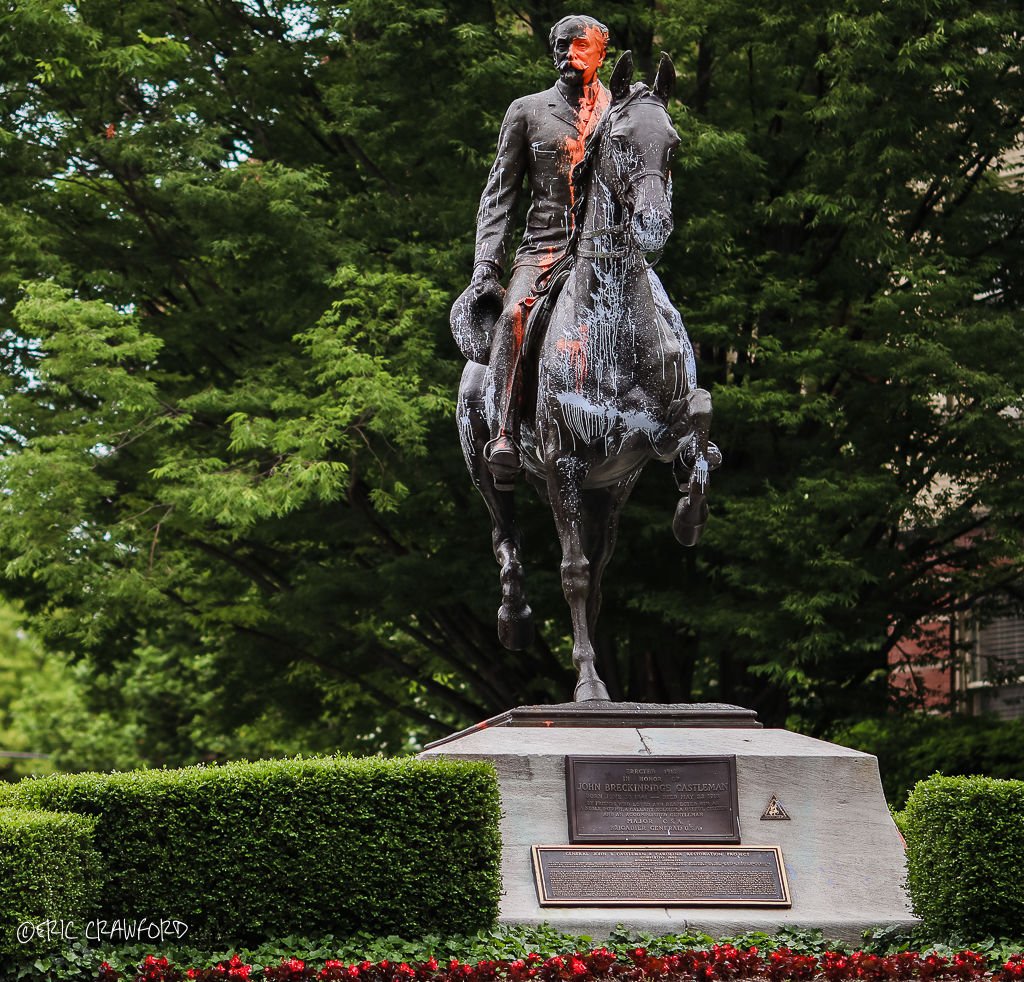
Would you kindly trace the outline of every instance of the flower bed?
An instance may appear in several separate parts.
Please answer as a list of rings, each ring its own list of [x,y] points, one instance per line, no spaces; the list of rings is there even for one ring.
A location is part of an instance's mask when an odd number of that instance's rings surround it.
[[[104,961],[97,976],[97,982],[350,982],[580,982],[620,980],[624,982],[731,982],[750,979],[759,982],[921,982],[1017,982],[1024,979],[1024,954],[1014,954],[1002,964],[991,965],[985,955],[967,949],[946,957],[937,953],[901,952],[884,956],[865,952],[826,951],[818,955],[800,953],[786,947],[763,953],[756,947],[740,948],[730,944],[716,944],[707,949],[656,955],[639,946],[621,955],[602,947],[588,951],[543,958],[537,954],[509,961],[484,960],[469,964],[454,958],[442,964],[435,957],[417,964],[367,961],[351,964],[329,959],[320,968],[296,958],[284,959],[277,965],[253,966],[236,956],[208,967],[181,967],[163,957],[147,956],[133,974],[118,972]]]

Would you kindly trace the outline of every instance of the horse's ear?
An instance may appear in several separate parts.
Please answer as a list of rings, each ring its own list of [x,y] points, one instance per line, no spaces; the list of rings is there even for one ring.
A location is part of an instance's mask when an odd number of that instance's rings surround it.
[[[666,105],[674,90],[676,79],[676,74],[672,60],[667,53],[662,52],[653,87],[654,92]]]
[[[620,55],[617,61],[611,77],[610,85],[613,102],[623,99],[630,90],[634,68],[631,51],[627,50]]]

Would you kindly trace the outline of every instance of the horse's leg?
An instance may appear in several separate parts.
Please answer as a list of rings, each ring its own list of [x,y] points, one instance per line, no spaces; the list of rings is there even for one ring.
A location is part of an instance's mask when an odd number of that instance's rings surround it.
[[[590,565],[590,588],[587,601],[587,623],[591,638],[596,638],[596,626],[602,603],[602,585],[604,573],[615,549],[620,514],[640,475],[640,469],[620,484],[609,488],[585,492],[587,540],[587,555]]]
[[[461,443],[468,469],[474,484],[487,506],[492,522],[492,550],[500,568],[501,602],[497,616],[498,637],[503,646],[514,651],[528,647],[533,642],[534,626],[531,609],[526,600],[523,568],[520,555],[520,535],[515,519],[514,491],[498,489],[485,459],[484,448],[490,439],[490,430],[482,408],[483,366],[469,364],[464,371],[457,410]]]
[[[680,489],[685,495],[678,502],[672,524],[673,532],[677,540],[684,546],[695,546],[701,537],[708,518],[708,506],[706,500],[709,470],[721,463],[717,448],[709,452],[709,435],[711,419],[711,402],[709,394],[704,389],[697,389],[687,397],[689,420],[693,427],[693,436],[676,459],[673,469]]]
[[[573,663],[577,670],[578,679],[574,694],[574,701],[609,701],[609,695],[596,670],[595,655],[588,622],[587,609],[591,585],[591,570],[584,548],[584,510],[582,500],[582,485],[587,465],[578,456],[570,453],[554,453],[546,461],[548,493],[562,550],[561,576],[563,591],[570,608],[574,635]]]
[[[485,466],[481,479],[480,489],[491,514],[493,526],[492,537],[493,552],[500,567],[500,580],[502,596],[497,616],[497,626],[499,639],[504,647],[511,650],[520,650],[529,646],[534,638],[534,624],[531,609],[526,600],[524,572],[520,554],[520,536],[514,515],[514,492],[509,490],[496,490],[491,473]]]

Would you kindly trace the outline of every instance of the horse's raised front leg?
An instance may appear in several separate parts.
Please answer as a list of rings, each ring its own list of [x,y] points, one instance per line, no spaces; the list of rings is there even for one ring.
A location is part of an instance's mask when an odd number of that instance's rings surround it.
[[[679,488],[684,494],[677,505],[672,525],[675,537],[683,546],[693,546],[697,544],[703,532],[709,513],[707,501],[709,471],[721,465],[721,453],[709,440],[711,417],[711,397],[704,389],[696,389],[687,398],[687,413],[689,423],[692,427],[692,435],[674,462],[674,472]]]
[[[564,595],[570,608],[573,627],[573,663],[579,675],[573,698],[577,702],[610,700],[607,690],[596,671],[595,656],[588,617],[588,598],[590,594],[592,573],[584,548],[584,517],[582,484],[586,473],[586,466],[580,458],[570,453],[556,453],[547,462],[548,492],[554,518],[562,549],[561,577]]]

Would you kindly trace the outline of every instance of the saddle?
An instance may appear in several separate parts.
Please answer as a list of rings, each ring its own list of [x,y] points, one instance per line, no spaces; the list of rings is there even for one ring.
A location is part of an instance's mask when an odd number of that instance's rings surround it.
[[[571,261],[567,263],[559,263],[550,272],[543,287],[538,290],[536,286],[534,292],[524,301],[527,305],[528,315],[524,331],[522,355],[525,359],[532,359],[534,353],[544,337],[556,302],[574,266]]]

